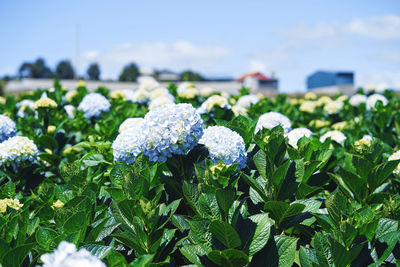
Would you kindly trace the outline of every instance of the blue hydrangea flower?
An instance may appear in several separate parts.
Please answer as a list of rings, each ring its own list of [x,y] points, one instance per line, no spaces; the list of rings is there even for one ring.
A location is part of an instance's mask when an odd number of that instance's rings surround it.
[[[78,110],[82,110],[84,113],[84,117],[87,119],[96,118],[96,119],[100,118],[102,112],[109,112],[110,107],[111,105],[109,101],[102,95],[98,93],[91,93],[87,95],[86,95],[81,102],[78,107]]]
[[[288,134],[291,129],[291,123],[289,119],[287,117],[280,113],[276,112],[269,112],[260,116],[260,118],[259,118],[256,126],[255,133],[259,131],[264,128],[271,129],[279,125],[284,129],[284,135]]]
[[[151,161],[166,161],[166,159],[174,154],[178,155],[187,153],[196,146],[203,134],[202,119],[191,104],[167,104],[160,107],[154,108],[147,113],[144,119],[142,127],[142,133],[145,137],[145,140],[143,150],[144,154],[148,156]]]
[[[5,141],[0,144],[0,166],[4,165],[11,166],[15,168],[19,166],[23,162],[31,162],[35,160],[38,154],[38,150],[36,146],[33,141],[26,137],[18,136],[14,136]]]
[[[11,137],[15,136],[17,131],[15,122],[8,117],[0,114],[0,143],[6,140]]]
[[[247,154],[245,148],[245,144],[243,138],[237,133],[233,131],[228,128],[221,126],[211,126],[204,130],[204,134],[199,143],[204,145],[208,148],[209,152],[209,156],[212,162],[216,164],[223,160],[226,165],[231,165],[238,162],[238,168],[241,169],[245,167],[247,159]]]
[[[142,129],[140,124],[135,127],[131,127],[120,133],[114,141],[112,145],[113,151],[114,160],[126,162],[128,164],[132,164],[139,153],[142,152],[144,143],[145,136],[143,134]]]

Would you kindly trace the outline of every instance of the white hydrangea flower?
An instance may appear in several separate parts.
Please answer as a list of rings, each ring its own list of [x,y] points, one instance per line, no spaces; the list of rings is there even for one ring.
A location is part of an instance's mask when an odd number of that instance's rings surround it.
[[[305,100],[307,101],[303,101],[303,103],[301,103],[300,107],[300,111],[302,111],[308,113],[313,113],[316,107],[317,106],[315,101]]]
[[[200,94],[204,97],[207,97],[214,93],[214,89],[210,87],[204,87],[200,90]]]
[[[139,153],[142,152],[145,139],[145,137],[142,131],[142,126],[141,128],[142,123],[141,123],[135,127],[130,127],[120,133],[114,141],[112,145],[113,151],[114,160],[119,161],[123,161],[129,164],[132,164]]]
[[[247,114],[247,110],[246,108],[242,106],[234,105],[232,108],[232,110],[235,116],[237,116],[241,115],[246,116]]]
[[[6,116],[0,114],[0,143],[10,138],[11,137],[15,136],[17,131],[15,122],[13,120]]]
[[[126,97],[127,100],[135,103],[144,104],[148,102],[150,98],[150,92],[143,89],[138,89],[132,93],[128,93]]]
[[[295,128],[289,132],[287,136],[289,140],[288,141],[289,144],[295,148],[298,148],[297,144],[298,140],[305,136],[308,137],[310,137],[312,133],[309,129],[305,128]]]
[[[180,83],[178,87],[177,88],[177,92],[179,93],[183,93],[189,88],[193,88],[195,87],[193,82],[189,82],[185,81],[185,82]]]
[[[203,121],[191,104],[167,104],[160,107],[152,109],[145,116],[142,126],[142,133],[145,137],[144,154],[148,156],[151,161],[165,161],[166,159],[174,154],[178,155],[187,153],[196,146],[203,133],[202,125]]]
[[[34,101],[32,100],[26,99],[21,101],[16,105],[18,109],[19,107],[17,114],[18,117],[25,117],[26,115],[25,110],[27,109],[34,110]]]
[[[252,105],[257,104],[260,100],[258,96],[253,94],[249,94],[251,95],[245,95],[239,98],[236,104],[236,105],[241,106],[245,108],[249,108]]]
[[[26,137],[18,136],[14,136],[1,143],[0,144],[0,166],[3,165],[18,167],[21,162],[33,161],[37,157],[38,151],[36,146],[33,141]]]
[[[367,100],[367,109],[370,109],[375,107],[377,102],[380,101],[382,102],[383,106],[386,106],[388,104],[388,100],[383,95],[377,94],[373,94],[369,96]]]
[[[342,101],[340,101],[334,100],[336,101],[332,101],[326,104],[325,103],[324,110],[329,114],[334,114],[338,112],[343,106],[344,105]]]
[[[78,251],[77,250],[74,244],[64,241],[62,241],[59,245],[57,249],[56,249],[51,253],[44,254],[39,258],[44,262],[43,267],[103,267],[107,266],[99,259],[91,254],[90,252],[83,248]]]
[[[215,164],[217,164],[222,160],[228,166],[238,162],[238,168],[241,169],[245,167],[247,159],[247,154],[245,148],[245,144],[243,138],[237,133],[233,131],[228,128],[221,126],[211,126],[204,130],[204,134],[199,143],[204,145],[208,148],[210,160]]]
[[[269,112],[260,116],[257,123],[255,131],[255,133],[259,132],[260,130],[264,128],[271,129],[279,125],[284,129],[284,135],[288,134],[291,129],[291,123],[289,119],[284,115],[280,113],[276,112]]]
[[[322,136],[320,138],[321,143],[325,142],[326,139],[329,138],[334,141],[342,145],[343,145],[345,140],[347,139],[345,135],[341,132],[336,130],[332,130],[334,131],[329,131]]]
[[[143,121],[143,118],[128,118],[120,125],[119,129],[119,133],[121,133],[132,127],[137,127],[141,125]]]
[[[149,109],[152,110],[152,109],[160,107],[164,105],[170,104],[174,104],[175,100],[173,96],[170,94],[168,95],[167,95],[155,98],[156,99],[152,99],[149,105]]]
[[[75,117],[74,115],[75,107],[72,105],[68,105],[64,106],[64,109],[67,114],[69,118],[73,119]]]
[[[367,96],[359,94],[355,94],[357,95],[354,95],[350,98],[349,103],[353,106],[358,106],[362,103],[366,103],[367,101]]]
[[[102,112],[109,112],[109,110],[111,106],[110,102],[102,95],[98,93],[90,93],[84,97],[78,107],[78,110],[82,110],[84,113],[84,117],[87,119],[96,118],[96,119],[100,118]]]
[[[202,104],[198,109],[198,112],[201,114],[209,112],[216,106],[218,106],[222,108],[231,108],[226,97],[218,95],[212,95],[205,101]]]
[[[139,88],[139,90],[151,91],[160,86],[160,85],[153,77],[149,76],[143,76],[138,78]]]

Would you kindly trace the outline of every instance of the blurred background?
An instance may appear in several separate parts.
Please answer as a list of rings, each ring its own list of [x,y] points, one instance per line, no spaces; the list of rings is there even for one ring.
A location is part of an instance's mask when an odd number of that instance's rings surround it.
[[[47,78],[98,80],[112,84],[116,81],[135,82],[138,76],[150,75],[161,81],[198,81],[213,82],[213,86],[230,87],[241,84],[277,89],[281,92],[296,93],[315,88],[332,88],[336,86],[367,87],[400,89],[400,0],[372,1],[210,1],[104,1],[98,0],[76,1],[12,1],[2,0],[0,4],[0,27],[1,39],[0,74],[3,90],[15,90],[44,85]]]

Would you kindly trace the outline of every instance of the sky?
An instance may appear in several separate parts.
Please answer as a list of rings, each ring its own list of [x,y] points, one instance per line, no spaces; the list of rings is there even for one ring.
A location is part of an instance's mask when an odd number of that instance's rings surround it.
[[[272,73],[279,79],[279,89],[283,92],[305,91],[306,76],[318,70],[354,71],[356,86],[374,85],[400,89],[400,0],[367,1],[349,0],[323,1],[319,0],[241,1],[229,0],[211,1],[207,0],[197,1],[166,1],[74,0],[62,1],[0,0],[0,76],[7,74],[16,74],[21,63],[43,57],[52,69],[60,60],[69,59],[82,76],[89,64],[97,61],[100,65],[102,79],[116,79],[124,65],[134,61],[142,70],[159,69],[169,69],[174,71],[195,70],[208,77],[237,77],[250,71],[259,71],[271,77]]]

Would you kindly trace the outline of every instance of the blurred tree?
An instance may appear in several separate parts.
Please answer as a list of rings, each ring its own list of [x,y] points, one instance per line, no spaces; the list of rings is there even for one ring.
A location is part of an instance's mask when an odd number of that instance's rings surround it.
[[[97,63],[93,63],[91,64],[90,64],[87,70],[87,73],[89,80],[100,80],[100,69],[98,64]]]
[[[50,78],[54,75],[53,74],[49,67],[47,67],[44,59],[40,58],[38,58],[34,63],[26,62],[23,63],[19,69],[18,73],[20,78]]]
[[[183,81],[203,81],[205,80],[203,76],[201,74],[188,70],[189,71],[185,71],[180,74],[182,82]]]
[[[59,79],[73,79],[74,77],[74,71],[70,61],[66,60],[65,60],[58,62],[55,72],[55,76]]]
[[[119,77],[119,81],[129,81],[131,82],[136,81],[137,78],[140,74],[139,70],[136,64],[135,63],[131,63],[124,67]]]

